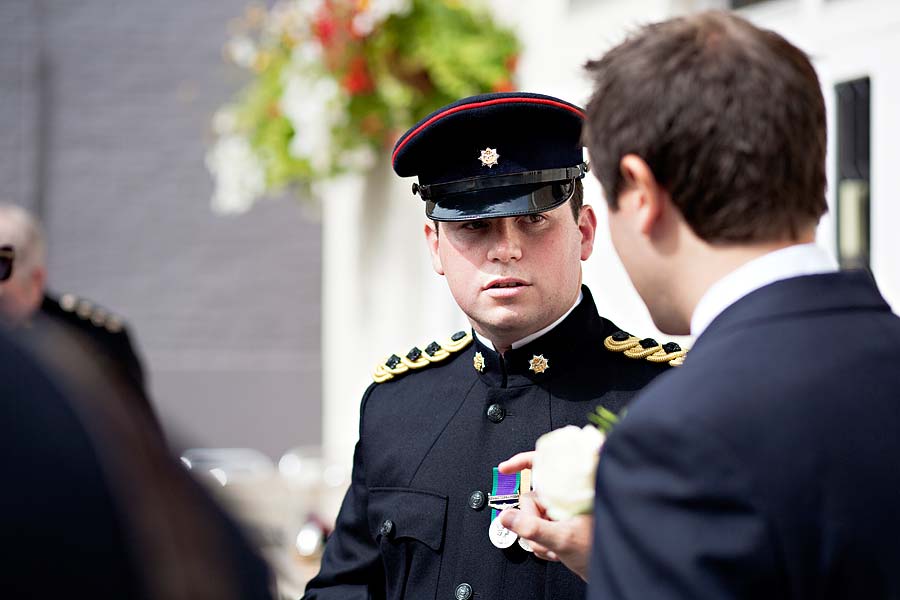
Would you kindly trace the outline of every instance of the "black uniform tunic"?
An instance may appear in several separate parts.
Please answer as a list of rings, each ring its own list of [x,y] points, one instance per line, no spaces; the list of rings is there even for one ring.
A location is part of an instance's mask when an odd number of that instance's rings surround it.
[[[355,449],[352,482],[325,550],[320,574],[309,583],[305,598],[482,599],[567,599],[584,597],[584,583],[560,563],[547,563],[515,545],[504,550],[494,547],[487,535],[492,513],[485,500],[492,487],[492,470],[499,462],[519,452],[533,449],[538,436],[569,424],[583,426],[597,405],[619,412],[639,389],[670,367],[630,358],[604,348],[603,340],[619,330],[613,323],[599,316],[587,287],[582,301],[558,326],[534,341],[501,355],[477,341],[441,362],[369,387],[361,403],[360,440]],[[546,359],[547,369],[540,374],[529,369],[535,356]],[[479,372],[473,365],[476,352],[482,355],[485,367]]]
[[[112,378],[116,385],[124,386],[128,393],[115,396],[129,399],[133,404],[133,408],[141,413],[149,425],[162,435],[162,430],[147,391],[143,368],[130,335],[128,325],[119,317],[84,299],[67,294],[59,298],[46,293],[35,320],[40,327],[42,320],[61,327],[81,342],[83,349],[105,375]]]

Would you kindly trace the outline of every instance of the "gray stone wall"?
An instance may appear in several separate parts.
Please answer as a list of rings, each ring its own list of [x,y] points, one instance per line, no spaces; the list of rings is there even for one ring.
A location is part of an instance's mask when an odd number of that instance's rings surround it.
[[[50,287],[80,294],[122,314],[131,326],[149,374],[153,400],[174,443],[179,446],[255,447],[275,458],[292,445],[319,443],[321,411],[320,302],[321,226],[304,217],[302,208],[292,198],[264,202],[246,216],[224,218],[211,214],[207,204],[213,187],[202,161],[211,138],[209,123],[212,112],[243,84],[245,75],[222,61],[221,52],[229,21],[243,12],[245,0],[124,2],[113,0],[1,0],[0,5],[0,171],[0,196],[39,212],[48,232]]]

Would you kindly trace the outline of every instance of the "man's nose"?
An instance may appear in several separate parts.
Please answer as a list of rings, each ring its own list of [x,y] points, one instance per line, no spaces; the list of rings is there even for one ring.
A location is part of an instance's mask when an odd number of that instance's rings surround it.
[[[491,247],[488,254],[488,258],[493,261],[506,262],[520,259],[522,255],[521,242],[519,233],[515,226],[515,220],[511,218],[502,218],[494,225],[496,225]]]

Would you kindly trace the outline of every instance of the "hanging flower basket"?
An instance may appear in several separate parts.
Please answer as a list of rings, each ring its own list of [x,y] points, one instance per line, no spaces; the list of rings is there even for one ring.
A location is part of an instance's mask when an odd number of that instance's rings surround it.
[[[497,25],[483,7],[466,0],[279,0],[271,8],[251,7],[235,24],[235,32],[224,48],[230,62],[253,73],[252,81],[233,101],[218,110],[213,119],[214,142],[205,159],[216,185],[211,207],[222,214],[247,211],[259,197],[292,186],[308,199],[316,184],[348,172],[363,172],[371,168],[378,154],[386,152],[405,129],[432,111],[459,98],[480,93],[511,90],[520,43],[511,32]]]

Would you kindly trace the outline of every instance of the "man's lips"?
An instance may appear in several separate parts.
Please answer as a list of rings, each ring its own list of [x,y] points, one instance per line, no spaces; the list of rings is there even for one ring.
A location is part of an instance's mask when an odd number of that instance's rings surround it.
[[[526,287],[531,285],[522,279],[514,278],[499,278],[489,281],[483,288],[484,291],[490,290],[511,289]]]

